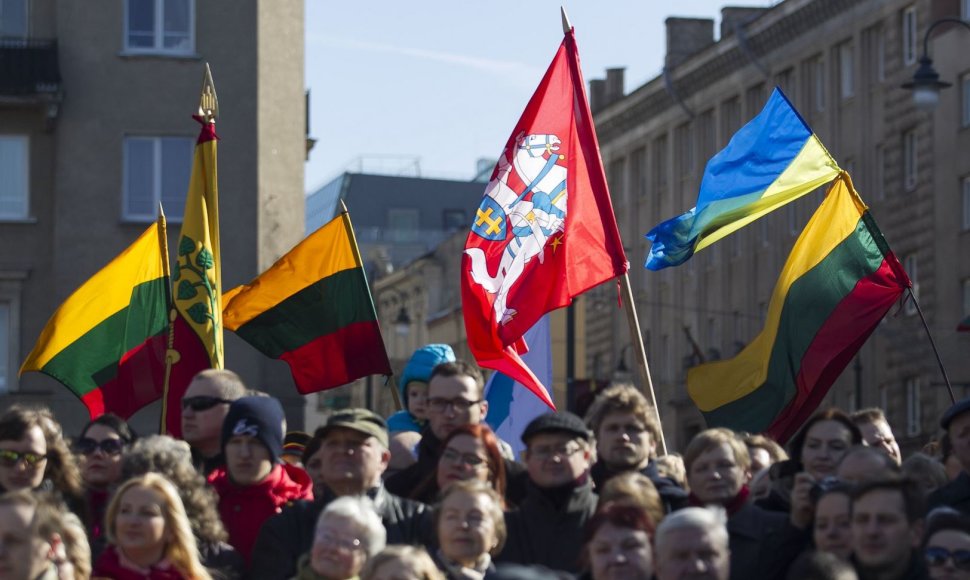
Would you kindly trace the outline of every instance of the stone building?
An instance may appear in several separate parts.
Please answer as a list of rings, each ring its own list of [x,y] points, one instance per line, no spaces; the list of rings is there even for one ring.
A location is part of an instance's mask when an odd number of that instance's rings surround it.
[[[702,356],[708,360],[733,356],[761,330],[772,288],[794,241],[823,197],[824,189],[808,195],[706,249],[682,266],[654,273],[641,268],[650,246],[643,236],[653,226],[694,206],[705,163],[744,123],[758,113],[775,85],[780,86],[842,167],[848,171],[891,246],[908,271],[959,399],[970,392],[970,362],[965,355],[970,337],[956,332],[957,323],[970,311],[970,264],[968,250],[970,223],[970,80],[965,55],[970,46],[970,33],[961,27],[939,27],[929,45],[938,72],[957,87],[946,91],[934,113],[916,110],[911,93],[899,87],[915,73],[925,31],[938,17],[967,17],[967,0],[787,0],[769,8],[723,8],[717,42],[712,19],[668,18],[665,72],[624,96],[622,69],[609,70],[605,79],[591,81],[590,92],[602,153],[621,230],[633,267],[631,278],[668,441],[680,449],[704,423],[685,391],[686,370]],[[836,384],[825,402],[848,409],[870,406],[885,407],[898,437],[912,450],[937,433],[939,416],[949,403],[942,377],[913,305],[909,303],[886,318]],[[611,361],[606,370],[630,363],[627,324],[619,315],[603,316],[615,290],[608,284],[592,292],[587,303],[587,362]]]
[[[86,410],[67,389],[39,372],[17,377],[17,371],[51,314],[64,298],[134,240],[156,216],[158,202],[163,200],[169,221],[170,248],[179,228],[198,125],[190,117],[198,106],[204,63],[210,63],[220,102],[219,182],[224,286],[228,288],[252,279],[303,238],[304,213],[303,168],[306,152],[303,3],[262,0],[120,0],[96,4],[43,0],[6,0],[0,13],[0,394],[0,408],[19,401],[49,404],[71,434],[87,420]],[[226,333],[226,365],[241,374],[248,384],[282,397],[292,425],[301,426],[303,402],[296,392],[285,363],[267,359],[230,333]],[[136,428],[150,432],[157,427],[157,407],[136,414]]]

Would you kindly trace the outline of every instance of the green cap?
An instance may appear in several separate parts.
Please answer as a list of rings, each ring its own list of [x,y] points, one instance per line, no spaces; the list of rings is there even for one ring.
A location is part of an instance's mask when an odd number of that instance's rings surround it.
[[[390,447],[386,422],[381,416],[367,409],[361,408],[352,408],[340,411],[330,416],[324,426],[318,431],[324,439],[332,428],[344,428],[354,430],[372,436],[380,442],[386,448]]]

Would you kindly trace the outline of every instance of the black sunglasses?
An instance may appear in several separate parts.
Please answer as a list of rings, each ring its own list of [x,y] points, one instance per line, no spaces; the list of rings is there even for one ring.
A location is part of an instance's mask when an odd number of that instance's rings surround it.
[[[951,551],[942,547],[927,547],[924,552],[925,560],[930,567],[942,566],[948,559],[952,559],[954,566],[961,571],[970,571],[970,551],[966,550],[959,550]]]
[[[190,408],[194,411],[198,412],[210,409],[219,404],[231,404],[233,401],[211,396],[194,396],[192,397],[186,397],[181,400],[181,405],[183,410]]]
[[[123,451],[125,444],[121,439],[107,439],[99,441],[87,437],[83,437],[76,441],[74,446],[76,453],[87,456],[93,454],[100,449],[105,455],[112,456],[119,455]]]

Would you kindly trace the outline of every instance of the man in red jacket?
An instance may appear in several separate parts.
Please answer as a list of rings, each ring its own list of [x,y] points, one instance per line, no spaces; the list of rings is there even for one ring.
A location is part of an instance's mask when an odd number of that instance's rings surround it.
[[[281,511],[283,507],[296,500],[312,498],[312,482],[304,470],[281,462],[284,414],[281,404],[274,397],[242,397],[231,404],[222,427],[222,450],[226,460],[226,467],[218,469],[211,474],[208,480],[219,496],[219,513],[229,535],[229,542],[245,559],[248,565],[253,547],[260,529],[265,520]]]

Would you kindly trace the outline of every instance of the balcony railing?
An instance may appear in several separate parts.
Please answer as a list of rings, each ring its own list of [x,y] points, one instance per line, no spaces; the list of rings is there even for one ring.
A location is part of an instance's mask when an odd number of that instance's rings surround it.
[[[61,85],[57,49],[57,42],[53,40],[0,38],[0,96],[14,96],[55,95],[60,91]]]

